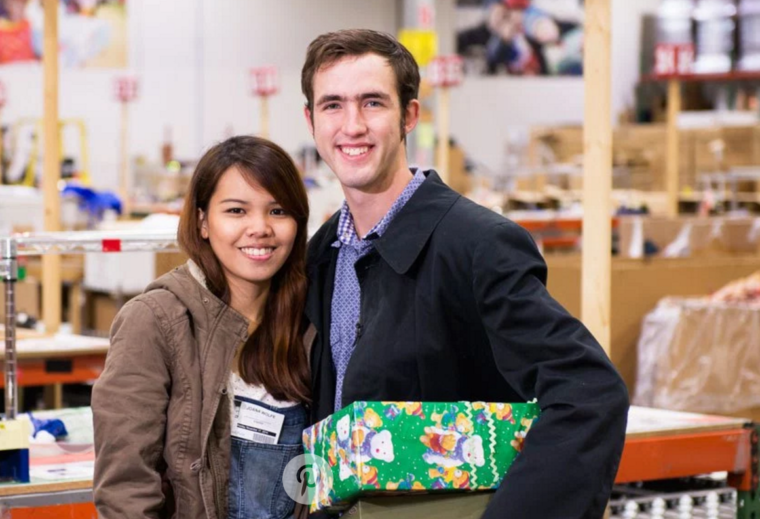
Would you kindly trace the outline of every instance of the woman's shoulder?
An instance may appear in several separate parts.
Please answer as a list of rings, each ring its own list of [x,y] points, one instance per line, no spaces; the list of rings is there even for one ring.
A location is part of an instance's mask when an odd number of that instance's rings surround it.
[[[177,296],[169,290],[162,288],[157,288],[142,293],[129,300],[119,311],[114,322],[127,321],[145,327],[155,327],[169,329],[178,321],[187,318],[187,308]]]

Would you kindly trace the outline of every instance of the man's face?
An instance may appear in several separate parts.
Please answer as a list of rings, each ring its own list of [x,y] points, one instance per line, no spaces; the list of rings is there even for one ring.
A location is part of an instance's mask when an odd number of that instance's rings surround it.
[[[384,58],[375,54],[366,54],[358,57],[347,57],[317,71],[313,80],[313,113],[305,108],[305,116],[320,155],[336,175],[345,189],[360,191],[364,193],[380,193],[390,186],[398,175],[409,175],[401,126],[402,110],[396,88],[395,74]],[[418,100],[413,100],[405,110],[404,132],[408,133],[417,125],[419,106]]]

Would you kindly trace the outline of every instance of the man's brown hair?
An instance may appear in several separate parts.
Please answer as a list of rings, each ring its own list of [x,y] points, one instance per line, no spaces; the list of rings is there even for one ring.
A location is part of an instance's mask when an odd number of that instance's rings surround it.
[[[398,96],[400,101],[403,134],[405,111],[411,101],[418,98],[420,79],[419,68],[412,54],[391,35],[368,29],[348,29],[320,35],[309,45],[301,76],[302,91],[306,98],[308,111],[313,114],[314,102],[313,80],[315,75],[322,67],[329,66],[346,57],[358,57],[367,54],[375,54],[385,58],[395,75]]]

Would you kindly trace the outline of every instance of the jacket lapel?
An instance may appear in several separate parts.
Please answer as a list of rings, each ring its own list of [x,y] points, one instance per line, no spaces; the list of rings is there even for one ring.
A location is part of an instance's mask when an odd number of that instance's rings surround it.
[[[383,236],[376,240],[375,246],[382,257],[398,274],[405,274],[419,256],[440,221],[454,204],[461,196],[443,183],[435,171],[430,170],[425,173],[427,178],[420,186],[390,224]]]

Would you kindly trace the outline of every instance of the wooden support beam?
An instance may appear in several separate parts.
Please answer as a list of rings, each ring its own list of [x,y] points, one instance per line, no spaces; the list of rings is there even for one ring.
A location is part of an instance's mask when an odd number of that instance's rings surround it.
[[[668,83],[666,133],[666,181],[667,203],[667,215],[672,218],[678,216],[679,168],[679,140],[678,115],[681,109],[681,83],[676,79],[670,79]]]
[[[436,116],[438,140],[436,154],[436,169],[443,182],[449,184],[449,149],[450,127],[450,89],[444,86],[437,89],[437,105]]]
[[[129,219],[131,214],[131,177],[129,159],[129,102],[121,102],[121,116],[120,165],[120,185],[119,189],[122,202],[122,218]]]
[[[612,151],[611,96],[610,7],[610,0],[586,0],[586,14],[584,56],[585,98],[584,121],[583,239],[582,270],[582,320],[609,355],[610,348],[611,224]]]
[[[263,138],[268,139],[270,138],[270,121],[269,100],[269,96],[263,94],[260,98],[260,131],[259,135]]]
[[[44,229],[48,232],[60,231],[60,198],[58,186],[60,174],[59,121],[58,98],[59,93],[58,46],[58,0],[44,0],[43,72],[44,84],[43,118],[44,150],[43,177],[42,181],[44,210]],[[43,316],[47,333],[58,332],[61,320],[62,293],[61,280],[60,256],[54,254],[42,256],[43,272],[42,281],[43,303]]]

